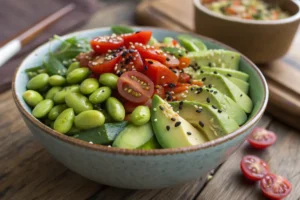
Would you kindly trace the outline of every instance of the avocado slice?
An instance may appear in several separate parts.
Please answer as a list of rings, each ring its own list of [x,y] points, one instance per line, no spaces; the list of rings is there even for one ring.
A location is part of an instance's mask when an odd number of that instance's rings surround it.
[[[228,77],[229,80],[237,86],[246,94],[248,94],[249,88],[249,83],[246,82],[236,78],[232,77]]]
[[[252,101],[247,94],[246,94],[238,87],[225,77],[221,75],[208,73],[202,73],[198,75],[201,80],[202,80],[205,85],[214,87],[218,89],[221,92],[229,97],[239,105],[246,113],[250,113],[252,111],[253,105]]]
[[[160,147],[156,141],[155,135],[154,134],[152,130],[151,124],[150,122],[140,126],[136,126],[132,124],[127,125],[120,133],[116,138],[112,146],[115,147],[130,149],[153,149],[158,148]]]
[[[193,76],[196,73],[207,72],[224,75],[227,77],[230,77],[239,79],[247,82],[249,79],[249,75],[243,72],[231,69],[225,68],[212,67],[204,66],[190,66],[192,67],[185,68],[184,71],[189,74]]]
[[[188,122],[177,114],[167,102],[162,99],[157,95],[154,95],[152,100],[151,119],[153,129],[157,139],[160,145],[164,148],[170,148],[183,147],[201,144],[207,142],[207,138],[203,135],[194,127]]]
[[[72,137],[88,142],[92,142],[94,144],[110,144],[114,141],[117,136],[124,128],[127,124],[126,120],[122,122],[114,123],[106,123],[102,126],[91,129],[84,131],[76,132]]]
[[[199,66],[207,66],[212,67],[227,68],[235,70],[238,70],[239,67],[240,55],[239,53],[231,51],[220,49],[212,49],[205,51],[194,52],[190,52],[185,56],[189,58],[190,58],[192,66],[193,65],[197,64]]]
[[[240,125],[244,124],[247,120],[247,116],[244,110],[235,102],[230,98],[227,96],[223,94],[215,88],[211,88],[204,86],[203,87],[197,86],[190,86],[188,90],[188,92],[185,96],[184,100],[197,102],[201,103],[205,103],[216,106],[219,112],[225,112]]]
[[[201,103],[197,102],[187,101],[182,101],[180,102],[171,102],[170,105],[172,106],[174,111],[178,112],[179,115],[186,120],[203,133],[204,133],[209,140],[213,140],[226,135],[234,131],[239,128],[239,126],[236,121],[229,117],[226,112],[218,112],[218,110],[211,105]]]

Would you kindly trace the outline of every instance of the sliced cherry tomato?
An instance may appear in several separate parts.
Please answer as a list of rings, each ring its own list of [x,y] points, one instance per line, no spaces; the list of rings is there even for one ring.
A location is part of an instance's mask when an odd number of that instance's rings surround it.
[[[203,82],[200,80],[192,80],[191,83],[192,85],[203,86]]]
[[[163,86],[159,85],[155,85],[154,94],[156,94],[162,98],[164,99],[165,97],[165,90]]]
[[[277,200],[285,198],[291,191],[292,190],[292,186],[290,182],[285,178],[275,174],[269,173],[268,172],[260,181],[260,188],[261,188],[263,193],[268,197],[272,199],[277,199]]]
[[[118,91],[122,97],[123,97],[127,100],[134,103],[143,103],[147,101],[152,97],[154,90],[154,85],[152,81],[148,77],[141,73],[136,71],[130,71],[123,74],[122,74],[117,83]]]
[[[276,142],[277,138],[276,134],[273,132],[267,130],[263,128],[255,128],[249,136],[248,136],[247,140],[250,144],[252,146],[255,148],[259,149],[263,149],[269,146],[270,146]]]
[[[124,45],[124,41],[122,37],[114,35],[110,36],[100,36],[91,40],[90,43],[91,46],[94,51],[99,54],[107,53],[110,50],[115,50],[123,46]]]
[[[157,61],[149,59],[146,59],[145,65],[147,66],[147,70],[145,72],[146,75],[153,81],[155,85],[161,85],[166,86],[169,84],[171,84],[175,86],[177,84],[178,78],[176,74],[169,69],[169,68]]]
[[[110,53],[104,54],[97,56],[92,60],[90,61],[88,65],[91,70],[95,73],[98,74],[114,72],[114,68],[121,58],[121,54],[120,52],[118,53]]]
[[[179,59],[179,68],[182,69],[183,69],[189,66],[190,64],[190,59],[186,57],[182,57],[180,58]]]
[[[189,83],[191,78],[192,77],[188,74],[184,73],[180,73],[179,76],[179,80],[177,80],[181,83]]]
[[[240,163],[240,166],[243,173],[245,177],[251,180],[256,181],[257,181],[263,178],[269,171],[269,166],[261,159],[255,156],[251,155],[246,155],[248,156],[244,156]]]
[[[137,32],[125,34],[122,34],[121,37],[123,38],[125,46],[129,46],[132,42],[132,44],[136,43],[140,43],[146,45],[149,41],[152,35],[152,32],[150,31],[137,31]]]
[[[136,49],[131,49],[131,48],[128,50],[123,50],[121,54],[122,57],[119,62],[115,67],[114,69],[116,73],[116,74],[120,75],[125,72],[128,71],[143,71],[144,69],[144,67],[142,59],[139,53]]]
[[[80,66],[84,67],[88,67],[89,63],[96,55],[94,51],[89,51],[91,52],[83,52],[79,54],[76,56],[76,60],[80,63]]]
[[[143,59],[150,59],[155,60],[161,63],[162,63],[168,67],[178,67],[179,65],[179,60],[175,57],[168,54],[164,52],[160,49],[158,49],[152,46],[144,45],[140,43],[135,43],[133,46],[134,48],[138,50],[140,54]]]

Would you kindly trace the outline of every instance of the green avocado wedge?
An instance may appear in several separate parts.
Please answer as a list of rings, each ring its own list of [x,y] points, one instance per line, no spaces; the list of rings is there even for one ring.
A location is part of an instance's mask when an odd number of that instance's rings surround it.
[[[152,99],[151,120],[153,129],[157,139],[160,145],[164,148],[172,148],[183,147],[201,144],[207,142],[207,138],[188,122],[177,114],[168,103],[155,94]]]
[[[116,138],[112,146],[114,147],[130,149],[155,149],[160,148],[159,144],[157,142],[154,134],[152,130],[151,124],[150,122],[140,126],[136,126],[132,124],[127,125],[120,133]]]
[[[229,97],[239,105],[246,113],[250,113],[252,111],[253,105],[252,101],[247,94],[246,94],[238,87],[228,79],[225,77],[221,75],[208,73],[201,73],[198,78],[202,80],[204,84],[204,85],[209,86],[215,87],[217,89],[221,92]]]
[[[215,88],[211,88],[204,86],[203,87],[197,86],[190,86],[188,90],[188,93],[184,96],[187,96],[182,100],[192,101],[202,103],[207,103],[207,104],[216,106],[218,110],[221,110],[218,112],[225,112],[240,125],[244,124],[247,120],[247,116],[244,110],[235,102],[233,100],[222,93]]]
[[[173,108],[174,111],[178,112],[179,115],[203,133],[209,140],[213,140],[226,135],[234,131],[240,127],[236,122],[236,121],[231,118],[224,112],[218,112],[218,110],[211,105],[196,102],[186,101],[179,102],[171,102],[170,104]]]
[[[115,139],[120,132],[125,128],[128,123],[125,121],[121,122],[113,123],[106,123],[102,126],[84,131],[77,132],[71,137],[88,142],[92,142],[94,144],[111,144]]]
[[[185,56],[189,58],[190,58],[192,66],[193,65],[197,64],[199,66],[207,66],[212,67],[227,68],[235,70],[238,70],[239,66],[240,59],[240,55],[239,53],[227,50],[219,49],[210,49],[210,50],[195,52],[190,52]]]

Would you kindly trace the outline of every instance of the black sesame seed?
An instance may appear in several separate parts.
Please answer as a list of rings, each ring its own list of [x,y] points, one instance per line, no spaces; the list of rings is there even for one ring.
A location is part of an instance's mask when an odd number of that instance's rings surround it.
[[[176,74],[178,72],[176,70],[172,70],[172,72]]]
[[[239,96],[242,97],[244,95],[242,94]]]
[[[172,83],[171,83],[169,84],[168,85],[169,88],[174,88],[176,85]]]
[[[148,70],[148,66],[146,64],[144,67],[144,70]]]
[[[127,66],[129,64],[131,60],[128,58],[127,59],[126,58],[124,62]]]
[[[206,77],[202,78],[202,81],[205,81],[206,79]]]
[[[179,105],[179,110],[183,109],[182,108],[182,105]]]
[[[166,61],[170,61],[170,57],[169,59],[167,56]]]
[[[209,89],[206,89],[207,92],[209,92]]]
[[[179,121],[177,122],[176,122],[174,126],[176,127],[180,126],[181,122]]]
[[[128,51],[123,51],[122,55],[120,56],[125,57],[127,53],[127,52]]]
[[[199,72],[204,73],[204,71],[202,70]]]
[[[210,90],[210,93],[213,93],[213,90]]]
[[[222,111],[220,110],[218,110],[218,113],[222,113]]]
[[[170,130],[170,126],[167,125],[166,128],[167,132],[168,131]]]
[[[208,87],[211,88],[212,88],[212,84],[209,84]]]
[[[214,71],[214,74],[217,74],[217,71]]]
[[[191,132],[187,132],[188,136],[189,135],[193,134]]]
[[[120,76],[124,73],[122,72],[118,72],[117,75]]]
[[[214,105],[211,106],[215,109],[216,109],[218,108]]]
[[[195,89],[192,87],[189,89],[192,91]]]
[[[153,64],[153,62],[151,61],[146,61],[150,64]]]
[[[214,94],[217,94],[219,92],[215,91],[214,90]]]
[[[232,75],[228,73],[227,76],[229,77],[233,76]]]
[[[165,109],[161,106],[159,106],[160,110],[164,110]]]
[[[231,59],[234,59],[234,56],[232,56]]]
[[[170,101],[174,98],[170,95],[167,96],[167,101]]]
[[[204,127],[204,123],[201,121],[199,121],[199,125],[202,127]]]
[[[179,105],[183,105],[183,101],[181,101],[180,100]]]
[[[129,49],[130,54],[131,53],[134,53],[136,51],[133,49]]]
[[[212,67],[212,65],[210,61],[208,64],[209,67]]]
[[[176,119],[175,118],[171,118],[172,121],[176,121]]]
[[[210,100],[208,96],[206,100],[208,104],[209,102],[210,104]]]
[[[178,56],[180,57],[184,56],[183,55],[179,53]]]
[[[200,109],[196,109],[197,114],[198,113],[201,113],[202,111],[202,109],[198,108]]]
[[[195,66],[198,66],[198,63],[195,63]]]

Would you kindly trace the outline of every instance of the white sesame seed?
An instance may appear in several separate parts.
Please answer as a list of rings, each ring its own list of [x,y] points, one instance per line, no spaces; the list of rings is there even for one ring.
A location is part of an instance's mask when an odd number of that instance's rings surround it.
[[[154,121],[157,122],[157,119],[155,117]]]
[[[157,111],[157,109],[155,108],[153,108],[153,111]]]

